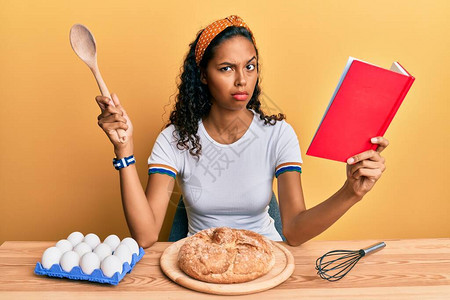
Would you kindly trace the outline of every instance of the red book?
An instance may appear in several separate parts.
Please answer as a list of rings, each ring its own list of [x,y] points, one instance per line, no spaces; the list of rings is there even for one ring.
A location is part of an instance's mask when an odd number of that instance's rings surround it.
[[[308,149],[306,153],[308,155],[344,162],[353,155],[372,149],[376,151],[377,145],[370,142],[371,137],[383,136],[415,79],[412,75],[407,72],[398,62],[394,62],[389,70],[374,65],[355,58],[350,57],[330,102]]]

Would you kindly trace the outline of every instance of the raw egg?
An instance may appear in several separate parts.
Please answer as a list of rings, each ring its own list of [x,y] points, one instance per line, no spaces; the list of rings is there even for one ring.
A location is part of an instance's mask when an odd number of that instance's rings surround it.
[[[73,232],[66,238],[73,244],[71,245],[75,246],[81,242],[83,241],[84,235],[80,232]]]
[[[94,249],[99,243],[100,245],[100,240],[98,236],[97,235],[93,233],[90,233],[85,236],[83,241],[88,244],[91,248],[92,249]]]
[[[78,253],[74,251],[66,251],[61,257],[60,263],[61,267],[64,271],[69,272],[71,271],[73,267],[78,266],[79,266],[80,257]]]
[[[44,251],[42,258],[42,266],[46,269],[50,269],[53,264],[59,264],[62,253],[60,249],[56,247],[50,247]]]
[[[105,239],[103,243],[108,244],[111,248],[112,251],[116,251],[115,250],[120,243],[120,240],[118,236],[113,234],[111,234]]]
[[[112,255],[111,255],[107,257],[101,262],[101,269],[103,273],[106,277],[111,277],[117,272],[122,273],[123,267],[121,260],[116,256]]]
[[[98,256],[93,252],[88,252],[81,257],[80,262],[80,266],[83,272],[88,275],[91,275],[94,270],[100,268],[100,260]]]
[[[95,248],[93,252],[97,254],[101,262],[105,257],[106,257],[112,254],[112,251],[109,245],[105,243],[101,243]]]
[[[125,244],[121,243],[116,249],[114,252],[114,256],[116,256],[120,259],[122,263],[128,262],[128,264],[131,264],[132,256],[132,254],[129,247]]]
[[[80,243],[74,247],[73,251],[77,252],[81,258],[85,253],[89,252],[92,252],[92,248],[86,243],[84,242],[82,242]]]
[[[73,250],[73,246],[71,242],[70,241],[66,239],[61,239],[63,240],[58,241],[55,246],[60,249],[62,253]]]
[[[138,244],[134,239],[130,237],[127,237],[123,239],[121,243],[125,243],[130,249],[132,253],[136,254],[138,257],[139,253],[139,248]]]

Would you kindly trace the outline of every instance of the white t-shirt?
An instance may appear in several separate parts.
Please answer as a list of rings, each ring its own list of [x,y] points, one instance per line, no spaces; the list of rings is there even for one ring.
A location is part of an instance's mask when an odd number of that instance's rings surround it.
[[[251,110],[254,115],[251,125],[240,139],[231,144],[221,144],[210,137],[200,119],[198,133],[202,147],[202,153],[199,160],[193,157],[188,150],[178,150],[173,133],[175,129],[173,124],[163,130],[158,136],[148,159],[149,168],[148,173],[163,173],[175,178],[181,188],[188,218],[188,237],[205,228],[224,226],[254,231],[276,241],[282,240],[274,225],[274,221],[268,213],[269,205],[272,195],[272,184],[274,178],[287,171],[296,171],[301,173],[302,159],[298,139],[293,127],[284,120],[277,121],[275,125],[264,125],[264,120],[259,119],[259,114]],[[238,119],[234,122],[243,122]]]

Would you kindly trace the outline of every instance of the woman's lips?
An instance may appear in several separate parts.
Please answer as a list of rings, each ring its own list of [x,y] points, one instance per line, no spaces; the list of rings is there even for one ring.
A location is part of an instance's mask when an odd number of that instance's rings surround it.
[[[238,100],[242,101],[247,99],[248,98],[248,94],[240,93],[235,94],[231,95],[237,100]]]

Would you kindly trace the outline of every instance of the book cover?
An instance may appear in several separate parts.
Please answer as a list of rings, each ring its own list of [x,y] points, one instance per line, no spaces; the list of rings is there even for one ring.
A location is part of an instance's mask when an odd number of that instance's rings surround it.
[[[354,155],[371,149],[375,150],[378,145],[370,143],[370,138],[377,136],[383,136],[390,124],[415,79],[412,75],[407,72],[397,61],[393,63],[390,70],[382,68],[355,58],[350,57],[332,97],[309,147],[306,154],[312,156],[343,162]]]

